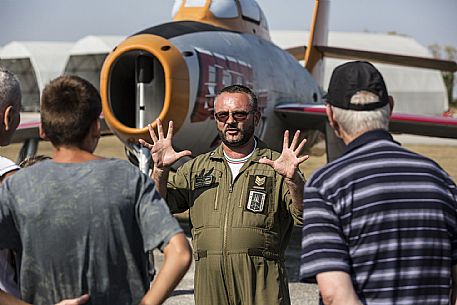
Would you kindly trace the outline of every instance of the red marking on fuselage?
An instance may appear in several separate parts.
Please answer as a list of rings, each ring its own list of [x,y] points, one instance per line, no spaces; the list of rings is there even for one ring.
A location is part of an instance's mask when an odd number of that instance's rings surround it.
[[[191,122],[200,122],[208,119],[213,119],[214,99],[217,93],[226,86],[233,84],[241,84],[253,89],[253,73],[252,66],[235,58],[203,50],[196,49],[198,57],[200,74],[197,95],[194,108],[191,117]],[[265,104],[266,97],[262,97],[262,104],[259,100],[259,106]]]

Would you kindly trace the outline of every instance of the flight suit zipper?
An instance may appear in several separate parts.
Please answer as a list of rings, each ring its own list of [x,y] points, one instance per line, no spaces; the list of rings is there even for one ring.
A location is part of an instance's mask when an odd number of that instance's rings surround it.
[[[232,180],[233,180],[232,176],[231,171],[227,164],[225,164],[227,171],[228,169],[228,174],[227,176],[229,180],[230,178],[228,185],[228,198],[226,198],[225,210],[224,217],[223,235],[222,256],[221,262],[222,264],[222,276],[226,285],[229,285],[229,282],[227,278],[226,271],[227,266],[226,262],[227,234],[228,220],[229,216],[230,204],[228,204],[231,200],[231,195],[233,191],[233,184]],[[231,303],[230,298],[231,300],[231,295],[229,291],[229,303]],[[230,287],[228,290],[230,291]]]
[[[218,197],[220,186],[217,186],[216,193],[215,197],[214,210],[217,210],[218,206]]]
[[[226,198],[226,203],[227,201],[224,217],[225,217],[224,221],[223,234],[223,241],[222,256],[223,254],[222,263],[222,275],[228,286],[230,283],[226,278],[226,273],[225,275],[227,264],[226,266],[227,243],[229,212],[232,207],[229,203],[232,201],[232,197],[233,193],[234,185],[239,178],[243,176],[245,171],[247,167],[245,169],[246,163],[242,168],[236,177],[233,179],[231,171],[229,167],[225,161],[224,163],[228,174],[227,176],[229,180],[228,183],[228,198]],[[231,305],[231,298],[233,297],[230,292],[234,288],[229,286],[229,302]],[[239,198],[240,202],[241,202],[242,198]]]
[[[227,237],[227,232],[229,208],[230,206],[228,205],[226,206],[224,223],[223,234],[223,253],[227,252],[226,251]],[[233,185],[231,182],[228,189],[229,197],[230,198],[233,191]],[[230,202],[229,198],[226,202]]]

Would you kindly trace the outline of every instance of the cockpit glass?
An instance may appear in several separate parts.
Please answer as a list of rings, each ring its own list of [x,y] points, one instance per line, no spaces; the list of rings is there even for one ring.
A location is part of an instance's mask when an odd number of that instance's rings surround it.
[[[260,18],[261,14],[260,9],[256,1],[254,0],[240,0],[242,15],[244,17],[246,17],[254,21],[259,22],[260,22]]]
[[[206,0],[187,0],[185,4],[185,7],[200,7],[205,6],[206,2]]]
[[[234,0],[212,0],[210,6],[210,10],[216,18],[236,18],[238,15],[238,11],[236,3]]]
[[[174,3],[172,10],[172,17],[173,19],[176,15],[178,11],[182,4],[183,0],[175,0]]]

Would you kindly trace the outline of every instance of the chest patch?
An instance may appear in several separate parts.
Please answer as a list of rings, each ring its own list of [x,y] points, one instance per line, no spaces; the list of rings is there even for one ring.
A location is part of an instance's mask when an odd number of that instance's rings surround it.
[[[266,197],[266,193],[258,191],[252,190],[250,190],[247,204],[246,209],[256,213],[261,212],[263,211]]]
[[[248,190],[248,195],[246,205],[246,209],[252,212],[257,213],[264,213],[265,206],[268,202],[268,194],[267,190],[271,190],[272,186],[272,178],[267,176],[259,175],[249,175]]]
[[[215,178],[212,173],[213,171],[213,169],[212,169],[207,172],[204,171],[204,170],[199,174],[195,175],[194,180],[194,188],[196,189],[204,187],[208,187],[212,185],[215,180]]]

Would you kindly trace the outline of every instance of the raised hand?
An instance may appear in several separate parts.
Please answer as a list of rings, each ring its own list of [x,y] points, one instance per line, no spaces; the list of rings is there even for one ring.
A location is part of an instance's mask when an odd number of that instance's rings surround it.
[[[259,160],[260,163],[266,164],[270,166],[278,173],[287,179],[293,179],[297,171],[299,165],[310,157],[308,155],[299,156],[306,142],[306,139],[304,139],[298,144],[300,133],[300,131],[296,131],[294,137],[290,146],[289,145],[289,132],[287,129],[284,134],[283,149],[281,154],[279,158],[273,161],[265,157]]]
[[[154,164],[154,168],[162,169],[170,167],[174,163],[182,157],[191,155],[191,151],[187,150],[178,153],[172,148],[173,126],[173,121],[170,121],[166,137],[164,137],[162,122],[158,118],[157,121],[158,138],[153,128],[149,125],[148,127],[151,138],[153,142],[152,144],[146,142],[145,140],[141,139],[139,141],[142,145],[150,150]]]

